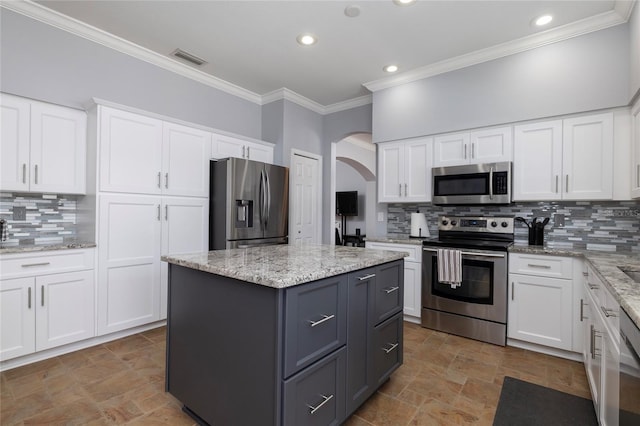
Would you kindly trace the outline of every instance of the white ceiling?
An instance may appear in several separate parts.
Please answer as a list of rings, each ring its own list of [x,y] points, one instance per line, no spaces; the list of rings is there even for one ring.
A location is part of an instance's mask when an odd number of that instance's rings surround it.
[[[395,63],[401,68],[396,78],[484,49],[537,37],[545,30],[549,35],[544,42],[549,42],[556,31],[566,35],[567,26],[585,26],[585,22],[595,21],[620,9],[629,11],[628,0],[614,0],[534,1],[435,1],[419,0],[411,6],[398,7],[390,0],[356,1],[143,1],[68,1],[46,0],[37,3],[163,55],[169,55],[178,47],[208,61],[199,70],[262,96],[284,87],[324,106],[344,102],[370,93],[362,84],[390,77],[381,70],[386,64]],[[309,31],[318,37],[317,45],[302,47],[296,43],[296,35]],[[550,26],[542,30],[533,26],[530,21],[545,12],[555,16]],[[360,16],[352,19],[344,15],[344,8],[355,4],[361,8]]]

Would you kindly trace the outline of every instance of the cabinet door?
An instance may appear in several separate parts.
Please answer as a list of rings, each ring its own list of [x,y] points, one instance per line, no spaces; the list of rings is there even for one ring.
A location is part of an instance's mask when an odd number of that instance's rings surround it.
[[[398,312],[402,311],[403,304],[404,268],[402,261],[399,261],[382,265],[376,268],[376,278],[374,282],[375,289],[374,296],[374,301],[373,324],[377,324],[382,321]]]
[[[588,290],[585,288],[585,299],[583,307],[584,323],[584,331],[583,338],[585,342],[583,354],[584,364],[589,386],[597,415],[600,416],[601,396],[601,353],[600,330],[597,325],[596,308],[592,299],[588,295]]]
[[[632,198],[640,198],[640,101],[638,101],[632,111],[632,149],[633,155],[632,168],[632,186],[631,184],[632,192]]]
[[[345,360],[344,347],[284,382],[283,391],[283,419],[282,423],[286,426],[312,426],[341,425],[345,417],[345,399],[344,394]]]
[[[419,263],[405,261],[404,266],[404,305],[403,310],[404,314],[420,319],[421,315],[421,264]]]
[[[404,197],[403,201],[408,202],[427,202],[431,201],[431,178],[432,146],[433,142],[432,138],[421,139],[409,141],[404,144],[404,181],[405,179],[403,190]]]
[[[271,164],[273,163],[274,151],[273,147],[268,146],[256,143],[249,142],[245,142],[246,150],[246,158],[254,161],[258,161]]]
[[[29,191],[30,173],[30,168],[29,162],[30,142],[30,101],[22,98],[4,94],[0,94],[0,106],[1,110],[0,123],[0,149],[1,153],[0,164],[0,189],[8,191]]]
[[[150,194],[161,194],[162,142],[162,121],[131,113],[100,106],[100,149],[100,191],[106,191]]]
[[[288,288],[285,293],[284,346],[284,377],[288,377],[297,371],[307,366],[346,343],[347,313],[347,278],[344,274],[322,280],[310,284]]]
[[[619,348],[616,344],[607,330],[603,327],[602,339],[602,376],[601,403],[600,424],[604,426],[613,426],[619,424],[619,401],[620,353]]]
[[[94,325],[95,307],[93,270],[69,273],[48,275],[36,277],[36,347],[38,351],[89,338],[94,336]]]
[[[31,150],[30,154],[31,174],[30,191],[62,193],[74,193],[81,194],[85,193],[86,183],[86,112],[33,101],[31,109]]]
[[[202,197],[209,197],[209,165],[211,154],[211,133],[177,124],[164,122],[163,127],[163,152],[162,157],[163,165],[162,170],[163,174],[162,189],[163,194]]]
[[[164,197],[162,209],[162,255],[173,255],[185,253],[204,252],[208,251],[208,216],[209,200],[198,198],[182,198]],[[166,319],[167,311],[168,264],[162,261],[161,266],[160,307],[160,319]]]
[[[538,344],[567,350],[571,350],[572,312],[572,280],[547,278],[514,274],[510,274],[511,292],[509,299],[508,320],[508,337]]]
[[[374,320],[373,315],[375,299],[375,268],[370,268],[349,274],[348,281],[348,308],[347,351],[346,404],[347,416],[352,413],[374,392],[373,355],[371,350],[372,342],[371,328]]]
[[[216,134],[212,134],[212,157],[217,159],[233,157],[236,158],[246,158],[246,148],[243,141],[239,139],[227,136]]]
[[[378,188],[378,202],[396,202],[403,201],[403,196],[404,172],[403,168],[405,164],[404,155],[404,148],[403,143],[384,143],[378,145],[378,169],[379,173]]]
[[[120,195],[101,195],[99,200],[98,275],[98,335],[105,334],[158,320],[160,303],[159,295],[160,285],[161,213],[161,198],[150,196]]]
[[[35,308],[34,279],[30,277],[0,281],[0,360],[4,361],[13,358],[35,352]]]
[[[512,131],[511,127],[496,128],[471,132],[470,137],[470,159],[472,163],[481,163],[507,161],[512,161],[513,156],[512,151]]]
[[[613,113],[607,113],[590,116],[567,119],[563,121],[563,172],[562,181],[565,200],[582,200],[613,199]]]
[[[562,120],[557,120],[549,122],[544,122],[515,126],[514,133],[513,196],[513,201],[528,200],[558,200],[562,198],[561,186],[562,162]]]
[[[434,152],[433,167],[440,167],[458,165],[468,164],[470,160],[469,133],[458,133],[436,136],[434,139]]]
[[[403,362],[403,327],[402,314],[399,313],[386,321],[375,327],[373,341],[374,375],[375,383],[379,385],[389,378],[392,372],[396,370]]]

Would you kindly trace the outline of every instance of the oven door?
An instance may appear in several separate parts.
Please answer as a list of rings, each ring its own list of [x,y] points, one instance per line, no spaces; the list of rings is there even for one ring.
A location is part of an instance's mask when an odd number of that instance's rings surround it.
[[[422,277],[422,297],[423,307],[445,312],[502,323],[506,323],[507,313],[507,253],[503,252],[472,250],[462,250],[462,284],[454,289],[448,284],[439,282],[438,278],[437,255],[437,248],[423,247]]]

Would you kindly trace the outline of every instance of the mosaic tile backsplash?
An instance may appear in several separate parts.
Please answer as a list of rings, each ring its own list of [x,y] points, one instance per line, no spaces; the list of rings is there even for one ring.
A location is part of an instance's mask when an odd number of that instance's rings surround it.
[[[76,196],[71,195],[0,193],[0,219],[6,220],[8,228],[7,239],[1,242],[2,246],[60,244],[64,243],[75,242],[77,236],[76,219],[77,215]],[[26,207],[26,220],[13,220],[13,214],[14,207]]]
[[[545,244],[553,248],[569,248],[604,251],[631,252],[640,253],[640,201],[625,201],[621,202],[609,201],[597,202],[542,202],[516,203],[506,206],[435,206],[428,204],[388,204],[387,234],[392,235],[410,235],[410,213],[419,211],[426,214],[431,235],[437,236],[437,218],[442,215],[493,216],[522,216],[529,222],[535,217],[542,218],[550,216],[551,220],[545,229]],[[528,228],[520,222],[515,223],[515,239],[517,243],[528,244]],[[564,226],[558,226],[554,223],[555,215],[564,215]]]

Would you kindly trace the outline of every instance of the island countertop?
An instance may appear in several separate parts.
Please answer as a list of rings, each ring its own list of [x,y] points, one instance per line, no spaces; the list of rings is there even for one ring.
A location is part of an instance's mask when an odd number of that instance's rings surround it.
[[[214,251],[180,255],[162,256],[161,260],[177,265],[253,283],[275,288],[285,288],[401,259],[408,255],[404,253],[343,246],[323,245],[273,245],[269,246]]]

